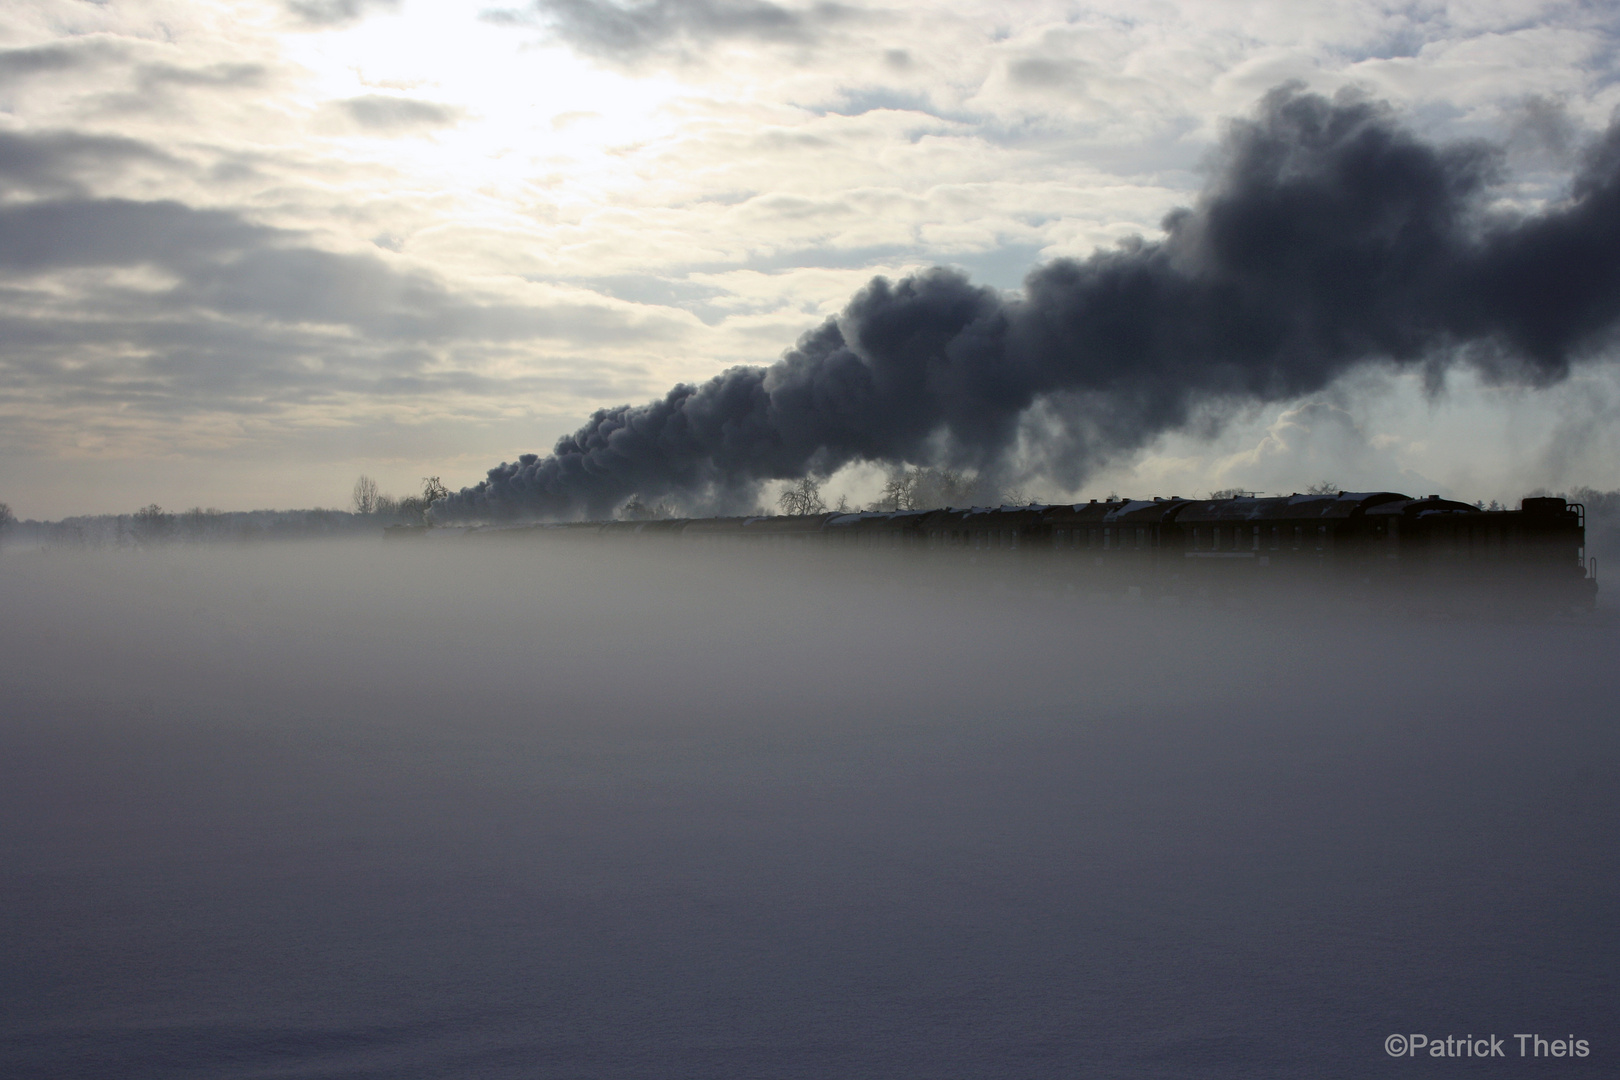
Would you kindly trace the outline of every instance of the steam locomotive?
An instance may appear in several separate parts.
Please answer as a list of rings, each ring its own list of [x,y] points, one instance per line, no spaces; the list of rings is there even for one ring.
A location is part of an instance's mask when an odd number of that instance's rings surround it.
[[[1065,579],[1072,585],[1153,595],[1215,594],[1279,587],[1292,591],[1319,586],[1347,587],[1366,594],[1578,608],[1595,604],[1597,566],[1586,554],[1584,506],[1555,497],[1525,498],[1519,510],[1490,510],[1433,496],[1414,498],[1394,492],[1340,493],[1278,497],[1113,499],[1075,504],[984,507],[806,515],[563,523],[530,527],[553,535],[648,540],[664,538],[711,546],[798,547],[858,552],[901,551],[989,566],[1016,564]]]

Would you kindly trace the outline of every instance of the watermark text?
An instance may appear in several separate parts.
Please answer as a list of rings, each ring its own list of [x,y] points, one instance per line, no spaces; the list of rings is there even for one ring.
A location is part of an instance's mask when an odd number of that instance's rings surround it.
[[[1463,1036],[1432,1036],[1421,1033],[1403,1034],[1390,1034],[1383,1043],[1388,1056],[1399,1058],[1420,1056],[1489,1058],[1493,1057],[1584,1058],[1590,1056],[1590,1044],[1588,1039],[1577,1039],[1572,1035],[1551,1037],[1538,1034],[1514,1034],[1503,1039],[1493,1035],[1477,1037],[1471,1034]]]

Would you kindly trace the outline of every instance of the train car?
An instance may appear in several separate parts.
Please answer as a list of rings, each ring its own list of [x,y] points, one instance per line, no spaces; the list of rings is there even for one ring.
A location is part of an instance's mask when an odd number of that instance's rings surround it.
[[[1174,518],[1187,575],[1203,584],[1226,583],[1236,576],[1277,579],[1340,578],[1368,558],[1384,554],[1389,517],[1369,517],[1378,507],[1407,501],[1407,497],[1393,492],[1341,492],[1264,498],[1244,497],[1190,503],[1179,509]]]
[[[887,512],[864,512],[830,515],[823,531],[826,543],[834,547],[849,550],[891,550],[914,549],[922,545],[924,535],[920,526],[930,511],[908,510]]]
[[[1584,506],[1554,497],[1526,498],[1518,511],[1489,511],[1432,497],[1385,504],[1371,511],[1367,559],[1383,559],[1401,582],[1446,591],[1497,594],[1530,601],[1542,597],[1570,597],[1592,603],[1596,594],[1596,564],[1586,555]]]
[[[647,540],[676,538],[696,546],[908,553],[909,559],[954,559],[987,568],[1030,568],[1069,586],[1130,590],[1146,595],[1225,595],[1256,590],[1308,591],[1328,587],[1386,601],[1412,602],[1426,597],[1444,604],[1589,607],[1596,601],[1596,566],[1586,555],[1584,509],[1559,498],[1526,498],[1519,510],[1486,510],[1462,502],[1382,491],[1197,500],[1173,498],[1093,500],[1089,503],[644,521],[584,522],[526,527],[539,535]]]

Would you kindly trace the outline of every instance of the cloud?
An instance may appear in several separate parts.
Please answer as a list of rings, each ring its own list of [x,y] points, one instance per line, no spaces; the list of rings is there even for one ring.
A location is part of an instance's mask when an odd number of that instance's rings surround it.
[[[1329,99],[1286,85],[1267,95],[1253,117],[1232,124],[1197,203],[1167,216],[1163,241],[1136,239],[1081,260],[1060,259],[1031,271],[1020,297],[973,285],[960,273],[937,269],[892,282],[879,277],[770,367],[736,367],[700,385],[678,385],[656,402],[600,410],[545,457],[525,455],[452,498],[445,513],[477,517],[602,515],[632,495],[723,509],[749,505],[763,481],[834,471],[855,461],[936,462],[991,472],[1035,471],[1072,490],[1109,457],[1135,450],[1220,402],[1287,401],[1315,393],[1367,362],[1439,371],[1461,359],[1494,378],[1541,385],[1564,378],[1572,362],[1609,342],[1620,314],[1620,121],[1590,149],[1567,202],[1530,217],[1503,218],[1490,207],[1500,152],[1480,142],[1435,144],[1408,129],[1389,106],[1348,93]]]
[[[337,102],[332,106],[351,123],[366,131],[381,134],[406,134],[452,126],[463,116],[461,110],[440,104],[416,99],[384,95],[366,95]]]
[[[302,233],[256,224],[231,211],[192,208],[175,201],[60,198],[0,207],[0,341],[0,386],[9,402],[29,401],[29,411],[66,402],[179,413],[203,406],[252,411],[364,392],[372,396],[536,390],[537,366],[496,377],[475,370],[489,362],[548,343],[587,347],[671,340],[684,332],[680,323],[628,305],[594,301],[581,294],[500,294],[460,290],[436,275],[370,254],[322,251]],[[599,388],[614,382],[610,371],[585,380]]]
[[[1047,89],[1073,85],[1083,77],[1087,65],[1077,60],[1040,57],[1028,57],[1013,61],[1008,68],[1009,77],[1013,84],[1026,88]]]
[[[668,50],[702,49],[721,42],[734,41],[805,46],[819,43],[830,28],[855,17],[855,10],[839,3],[819,2],[807,7],[790,7],[763,0],[632,0],[623,4],[612,0],[536,0],[535,11],[558,38],[588,56],[625,62]]]
[[[90,135],[67,130],[31,134],[0,132],[0,191],[53,195],[81,193],[87,178],[106,178],[141,163],[175,167],[180,163],[167,153],[147,143],[119,136]]]
[[[1277,494],[1302,491],[1311,484],[1330,482],[1345,490],[1393,489],[1424,494],[1442,493],[1442,486],[1405,466],[1400,459],[1401,443],[1387,436],[1369,435],[1346,409],[1328,401],[1307,401],[1281,412],[1257,445],[1227,462],[1219,474],[1221,486],[1239,486]]]
[[[127,58],[126,48],[104,39],[92,38],[84,41],[52,44],[0,51],[0,86],[41,75],[74,74]]]
[[[265,86],[269,73],[265,66],[257,63],[224,62],[201,67],[188,67],[170,64],[145,64],[136,69],[137,79],[141,89],[151,92],[168,86],[197,87],[212,89],[256,89]]]
[[[310,26],[319,27],[337,26],[357,21],[375,12],[384,11],[398,11],[401,0],[288,0],[286,7],[293,15]]]

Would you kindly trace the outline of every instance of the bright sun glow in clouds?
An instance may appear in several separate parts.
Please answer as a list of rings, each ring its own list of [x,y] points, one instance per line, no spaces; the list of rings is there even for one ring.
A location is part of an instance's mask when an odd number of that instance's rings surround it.
[[[58,205],[94,224],[53,232],[49,254],[9,265],[3,311],[10,347],[0,358],[0,493],[26,516],[123,509],[150,501],[228,506],[339,504],[358,471],[403,488],[429,473],[470,484],[495,462],[546,449],[597,407],[646,400],[736,365],[769,363],[870,279],[948,263],[995,287],[1014,290],[1032,265],[1159,233],[1164,214],[1195,199],[1223,126],[1287,79],[1328,94],[1352,85],[1386,101],[1427,138],[1496,141],[1522,206],[1560,193],[1580,148],[1620,104],[1613,16],[1565,5],[1124,4],[687,5],[630,0],[539,1],[504,9],[435,0],[241,2],[47,0],[0,11],[0,137],[11,140],[0,207]],[[1607,367],[1585,374],[1578,420],[1559,391],[1522,398],[1509,434],[1489,395],[1465,380],[1434,398],[1408,379],[1334,398],[1372,450],[1343,450],[1362,484],[1393,487],[1413,476],[1467,497],[1515,497],[1525,485],[1611,485],[1620,400]],[[1310,402],[1291,402],[1236,421],[1214,444],[1181,435],[1109,467],[1075,495],[1176,481],[1180,487],[1260,486],[1245,466],[1303,485],[1330,464],[1293,434],[1291,464],[1266,433]],[[1425,438],[1438,422],[1458,437]]]

